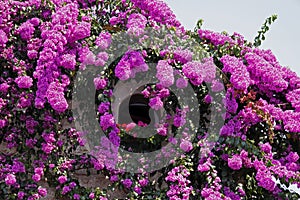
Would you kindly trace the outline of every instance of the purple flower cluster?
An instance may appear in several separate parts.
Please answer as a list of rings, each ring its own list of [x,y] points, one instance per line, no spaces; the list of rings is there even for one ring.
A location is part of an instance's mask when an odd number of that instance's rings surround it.
[[[34,38],[28,41],[27,42],[27,55],[30,60],[34,60],[35,59],[38,57],[38,52],[41,47],[42,41],[42,40],[38,38]]]
[[[238,137],[245,141],[246,139],[246,135],[250,127],[262,121],[262,120],[253,109],[249,107],[245,107],[245,108],[238,112],[238,114],[233,117],[224,125],[222,127],[220,131],[220,136],[228,137],[229,136]],[[241,119],[246,119],[242,122]]]
[[[115,75],[121,80],[126,80],[130,78],[134,78],[136,73],[140,72],[144,72],[148,70],[148,66],[145,62],[143,57],[140,52],[134,51],[129,51],[122,57],[120,61],[117,65],[115,69]]]
[[[58,177],[58,181],[60,184],[64,184],[67,180],[67,177],[63,175]]]
[[[272,175],[270,171],[266,170],[266,167],[262,164],[258,162],[255,162],[254,164],[257,169],[258,167],[258,169],[257,173],[255,177],[258,182],[258,185],[264,188],[269,191],[273,192],[276,186],[275,182],[272,178]]]
[[[95,152],[92,152],[92,155],[96,158],[92,160],[92,163],[94,167],[94,169],[99,170],[101,170],[106,167],[108,170],[112,170],[116,168],[115,167],[118,161],[118,148],[120,140],[119,136],[112,134],[109,139],[106,137],[101,137],[100,145]]]
[[[6,33],[2,30],[0,28],[0,47],[5,47],[6,42],[7,44],[8,39]]]
[[[167,176],[165,179],[166,181],[171,183],[171,184],[168,191],[167,192],[167,196],[171,199],[182,199],[186,200],[189,199],[190,196],[192,191],[193,191],[193,187],[188,185],[191,183],[190,180],[188,180],[190,173],[184,166],[178,166],[169,171]]]
[[[158,97],[151,98],[149,102],[149,106],[153,109],[155,110],[159,110],[163,107],[163,103],[160,97],[156,96]]]
[[[90,36],[91,23],[83,21],[78,24],[73,26],[73,28],[71,24],[70,23],[70,28],[72,31],[69,36],[68,39],[69,42],[75,42],[75,41],[83,39]]]
[[[231,120],[223,126],[222,127],[220,131],[220,136],[224,136],[226,137],[230,136],[234,136],[235,134],[240,132],[241,127],[241,123],[239,121],[233,120]]]
[[[287,161],[290,162],[297,162],[299,160],[299,156],[297,152],[290,152],[286,158]]]
[[[242,167],[242,160],[239,155],[233,155],[232,158],[228,158],[228,165],[231,169],[236,170],[240,170]]]
[[[27,131],[31,134],[33,134],[35,130],[35,128],[38,124],[39,123],[32,118],[33,117],[28,117],[26,120],[26,127]]]
[[[68,108],[68,104],[64,96],[64,89],[60,83],[56,82],[52,82],[49,86],[48,91],[47,89],[47,94],[46,94],[48,101],[54,110],[55,110],[59,112],[63,112]]]
[[[157,72],[156,73],[156,78],[160,81],[159,84],[163,87],[169,87],[174,84],[174,78],[173,67],[170,65],[169,65],[168,61],[164,60],[160,60],[157,65],[156,68]]]
[[[264,143],[266,144],[261,144],[260,147],[262,151],[268,154],[270,154],[272,149],[271,145],[268,143]]]
[[[32,21],[27,21],[25,22],[19,27],[18,32],[19,33],[21,38],[24,40],[30,40],[33,36],[35,30],[34,26],[35,25],[30,22]],[[38,23],[37,24],[38,26]]]
[[[224,187],[224,194],[225,196],[230,198],[232,200],[241,200],[241,197],[237,194],[236,194],[232,191],[231,191],[229,187]],[[245,193],[244,192],[243,190],[241,193],[240,191],[241,196],[245,196],[241,194]]]
[[[109,55],[105,52],[99,52],[96,57],[95,65],[98,66],[104,66],[108,60],[109,59]]]
[[[5,83],[1,83],[0,86],[0,92],[4,93],[5,95],[7,93],[8,89],[10,86],[9,84],[8,86],[8,84],[4,82]]]
[[[130,34],[137,36],[139,36],[144,33],[144,30],[146,26],[147,20],[145,16],[141,14],[135,13],[134,13],[129,16],[127,25],[125,26],[129,29],[126,31]]]
[[[15,81],[17,84],[19,88],[23,88],[26,89],[30,88],[33,84],[33,81],[31,77],[29,76],[21,76],[17,78],[16,77]]]
[[[281,68],[281,69],[283,73],[281,74],[283,75],[285,80],[289,82],[289,86],[290,90],[292,90],[299,89],[300,85],[300,77],[297,76],[296,72],[293,72],[290,68],[284,67]]]
[[[106,79],[105,79],[98,77],[96,78],[94,78],[94,83],[96,90],[104,89],[106,87],[107,83]]]
[[[13,174],[7,174],[5,178],[5,183],[8,185],[12,185],[16,183],[16,176]]]
[[[298,154],[294,152],[290,152],[288,156],[284,159],[284,158],[280,159],[280,161],[274,159],[271,150],[272,146],[268,143],[264,144],[261,144],[260,147],[266,154],[264,156],[264,160],[266,161],[261,161],[256,159],[253,163],[253,167],[257,170],[257,173],[255,177],[258,182],[258,185],[262,187],[271,192],[276,193],[280,192],[280,190],[276,185],[275,181],[275,177],[277,177],[281,179],[282,180],[288,181],[290,179],[297,179],[296,177],[300,175],[299,171],[298,170],[300,166],[295,163],[299,158]],[[271,167],[267,167],[267,163],[272,163]]]
[[[6,185],[14,187],[14,186],[18,187],[18,175],[21,173],[25,173],[25,168],[24,163],[20,162],[18,159],[14,159],[12,164],[5,164],[5,167],[3,161],[3,159],[0,163],[1,168],[0,172],[0,176],[3,181],[4,181]],[[3,158],[4,157],[0,157],[2,160]]]
[[[166,123],[162,125],[160,125],[157,129],[157,133],[162,136],[166,136],[167,134],[168,128],[168,124]]]
[[[200,172],[205,172],[209,171],[212,164],[211,158],[207,158],[204,162],[204,159],[201,159],[198,165],[197,170]]]
[[[110,107],[110,103],[108,102],[102,102],[98,107],[98,112],[101,114],[103,114],[108,111]]]
[[[270,113],[274,121],[279,124],[279,121],[282,121],[284,126],[284,130],[287,130],[292,133],[298,133],[300,130],[300,114],[299,112],[295,112],[292,110],[285,110],[285,111],[280,108],[276,107],[272,104],[269,104],[267,101],[260,99],[259,104],[261,105],[258,107],[266,113]]]
[[[277,92],[281,92],[286,89],[287,89],[288,85],[288,83],[283,77],[282,71],[271,64],[262,57],[256,54],[252,53],[248,53],[245,55],[245,59],[247,62],[247,70],[250,74],[250,78],[255,81],[255,85],[256,84],[261,88],[266,91],[270,90],[273,91]]]
[[[187,87],[188,83],[188,81],[183,77],[181,77],[177,79],[176,82],[176,87],[182,89]]]
[[[216,67],[213,62],[212,58],[208,58],[210,59],[206,59],[202,62],[196,61],[192,61],[187,63],[182,66],[182,71],[185,76],[190,80],[192,84],[197,85],[199,85],[203,83],[203,81],[208,82],[212,82],[215,77],[216,73]]]
[[[210,42],[216,46],[221,45],[225,45],[223,44],[227,43],[231,45],[234,45],[235,43],[235,41],[230,37],[226,35],[215,32],[208,30],[204,30],[200,29],[199,31],[198,29],[198,34],[201,39],[205,39],[210,41]]]
[[[1,97],[0,100],[0,111],[6,104],[6,103]]]
[[[176,127],[182,127],[186,122],[186,115],[188,111],[188,107],[184,107],[182,110],[178,109],[177,108],[176,113],[173,118],[173,125]]]
[[[212,84],[211,88],[213,92],[219,92],[223,90],[224,88],[224,84],[217,80],[213,80],[212,83]]]
[[[226,108],[226,112],[229,113],[233,114],[236,113],[238,108],[238,104],[235,96],[235,92],[233,88],[229,88],[226,93],[226,96],[224,100],[224,104]]]
[[[38,167],[34,169],[34,174],[32,176],[32,180],[36,182],[39,182],[44,174],[43,168],[39,167]]]
[[[207,177],[208,181],[209,179],[209,184],[205,184],[207,185],[201,190],[201,196],[206,199],[209,200],[220,199],[229,200],[230,198],[223,195],[220,191],[222,187],[220,184],[221,183],[221,179],[217,176],[217,172],[218,171],[214,170],[210,173],[206,173],[209,174]],[[212,180],[213,178],[213,182]]]
[[[64,46],[68,43],[73,43],[80,39],[89,36],[89,32],[90,26],[88,22],[77,22],[77,17],[79,13],[77,3],[67,3],[66,5],[56,8],[56,12],[51,16],[52,20],[50,24],[45,22],[40,25],[41,32],[41,36],[44,41],[43,44],[43,49],[40,53],[40,55],[37,62],[37,66],[34,73],[34,77],[38,80],[37,83],[38,89],[36,93],[35,106],[38,108],[43,108],[46,101],[46,94],[50,83],[61,76],[59,66],[69,69],[74,70],[76,63],[74,51],[69,50],[67,51]],[[61,110],[64,110],[65,105],[61,105]],[[63,99],[59,102],[64,102],[66,101],[62,95]]]
[[[153,0],[155,1],[149,0],[131,0],[135,6],[141,9],[145,15],[151,17],[149,18],[159,23],[172,26],[177,27],[181,26],[180,22],[176,19],[176,17],[172,11],[167,5],[165,2],[158,0]]]
[[[75,69],[76,63],[76,55],[69,54],[65,54],[61,56],[61,60],[60,65],[66,69],[73,70]]]
[[[109,58],[109,55],[105,52],[99,52],[96,56],[88,47],[84,47],[79,50],[79,61],[81,62],[80,67],[80,69],[84,70],[87,65],[101,66],[104,66]]]
[[[296,89],[291,91],[286,94],[286,97],[287,101],[291,103],[296,112],[300,112],[300,88],[298,89]]]
[[[100,125],[104,131],[111,127],[114,127],[115,125],[115,123],[114,118],[112,114],[105,113],[105,114],[100,117]]]
[[[183,64],[187,63],[188,62],[192,61],[193,55],[193,54],[190,50],[186,49],[183,49],[180,48],[176,49],[173,53],[173,59]]]
[[[128,189],[131,187],[132,183],[133,182],[129,179],[126,179],[122,181],[122,183],[124,186],[125,187]]]
[[[289,131],[293,133],[299,133],[300,131],[300,113],[298,112],[293,112],[292,110],[288,110],[284,112],[283,113],[282,119],[284,123],[284,129]]]
[[[112,41],[111,38],[111,34],[108,32],[101,32],[97,38],[95,42],[96,45],[102,50],[107,50],[105,49],[109,48],[110,45]]]
[[[225,55],[220,60],[223,64],[224,67],[223,67],[222,71],[224,72],[228,72],[231,74],[230,78],[230,82],[234,85],[232,86],[238,90],[242,90],[245,91],[249,86],[251,81],[250,76],[248,72],[246,67],[241,60],[233,56]]]
[[[180,147],[184,152],[188,152],[192,150],[193,148],[193,144],[187,139],[182,139],[180,145]]]

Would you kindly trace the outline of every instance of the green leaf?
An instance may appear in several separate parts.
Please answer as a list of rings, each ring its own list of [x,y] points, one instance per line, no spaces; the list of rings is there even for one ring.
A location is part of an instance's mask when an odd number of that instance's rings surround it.
[[[201,26],[203,25],[204,20],[203,19],[199,19],[196,24],[196,28],[195,26],[194,31],[197,32],[200,28],[201,30]]]
[[[265,40],[265,36],[264,34],[270,29],[269,26],[270,25],[275,22],[276,18],[277,20],[277,15],[272,15],[271,17],[267,18],[259,31],[258,30],[258,35],[255,37],[254,42],[254,46],[257,47],[261,45],[263,39],[264,40]]]

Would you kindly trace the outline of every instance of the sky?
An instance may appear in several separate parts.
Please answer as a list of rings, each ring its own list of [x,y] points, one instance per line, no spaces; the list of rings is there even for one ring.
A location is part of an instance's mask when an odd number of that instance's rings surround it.
[[[261,48],[266,49],[271,49],[281,65],[289,67],[300,76],[300,0],[250,0],[246,1],[236,0],[227,0],[225,1],[217,0],[163,0],[168,4],[184,27],[189,30],[193,30],[198,19],[203,19],[204,21],[202,28],[220,32],[225,31],[230,34],[237,32],[241,34],[249,41],[253,41],[265,20],[267,18],[274,14],[278,14],[278,19],[271,26],[269,31],[265,34],[266,40],[262,43]]]

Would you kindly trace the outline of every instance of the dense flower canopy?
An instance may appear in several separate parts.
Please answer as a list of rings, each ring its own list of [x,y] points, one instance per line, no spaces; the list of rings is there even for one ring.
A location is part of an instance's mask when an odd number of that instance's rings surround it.
[[[0,0],[0,196],[4,199],[41,199],[55,189],[53,199],[256,199],[260,198],[275,199],[300,199],[300,194],[285,188],[293,183],[300,189],[300,78],[290,69],[281,65],[271,51],[258,48],[238,34],[218,33],[198,27],[193,31],[185,30],[168,6],[160,0],[92,0],[10,1]],[[142,120],[129,123],[119,123],[112,109],[115,103],[114,88],[118,82],[127,81],[145,73],[145,80],[151,69],[155,71],[153,78],[157,79],[156,84],[145,84],[138,88],[142,99],[157,118],[162,110],[166,110],[166,120],[157,122],[154,132],[149,138],[137,138],[149,124]],[[98,124],[107,135],[96,141],[96,150],[84,151],[92,140],[84,131],[77,129],[74,107],[85,107],[75,103],[72,95],[76,87],[75,80],[81,72],[90,69],[101,70],[89,80],[82,79],[81,83],[91,82],[96,92],[94,106]],[[148,153],[162,149],[155,162],[141,157],[137,166],[140,173],[131,172],[121,166],[127,166],[126,159],[119,158],[120,150]],[[133,49],[134,45],[126,46],[125,53],[116,58],[112,56],[113,48],[127,42],[116,40],[119,33],[123,33],[140,48]],[[95,186],[85,186],[75,172],[82,170],[87,176],[101,174],[104,178]],[[199,120],[193,124],[189,114],[195,111],[190,105],[180,105],[179,101],[193,97],[197,98]],[[184,92],[191,88],[195,94],[178,97],[172,87]],[[160,164],[164,159],[169,161],[164,167],[153,171],[151,167]],[[91,90],[83,84],[86,94],[81,94],[82,102]],[[166,33],[162,39],[159,34],[149,33],[148,29]],[[223,122],[220,127],[212,126],[218,122]],[[117,198],[115,190],[124,195]],[[99,187],[104,179],[107,185]],[[169,149],[166,143],[176,146]]]

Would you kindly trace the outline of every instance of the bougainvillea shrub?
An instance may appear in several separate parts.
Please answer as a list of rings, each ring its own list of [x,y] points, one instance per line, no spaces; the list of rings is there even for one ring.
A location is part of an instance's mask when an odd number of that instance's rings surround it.
[[[96,0],[8,1],[0,0],[0,143],[0,199],[40,199],[46,197],[52,199],[116,199],[115,193],[122,193],[121,199],[299,199],[300,193],[286,188],[290,185],[300,188],[300,136],[300,78],[288,68],[281,65],[271,51],[258,48],[262,31],[254,44],[245,40],[241,34],[217,33],[197,26],[194,31],[185,30],[168,6],[160,0]],[[79,177],[74,175],[77,171],[85,172],[85,176],[92,177],[99,174],[103,177],[90,187],[83,184]],[[49,197],[49,190],[55,191],[53,196]],[[270,24],[273,19],[268,17],[266,24]]]

